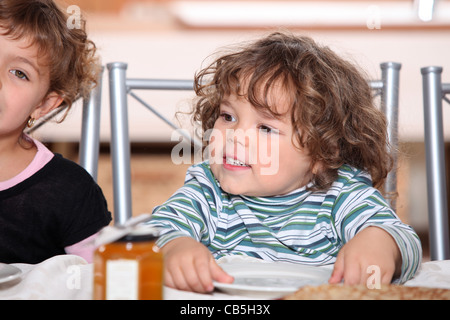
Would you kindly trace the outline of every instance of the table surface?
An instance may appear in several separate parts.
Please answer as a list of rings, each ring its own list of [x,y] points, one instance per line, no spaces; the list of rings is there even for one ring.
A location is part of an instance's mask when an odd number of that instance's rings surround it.
[[[0,283],[0,299],[32,299],[85,300],[92,299],[93,266],[80,257],[72,255],[55,256],[36,265],[24,264],[11,264],[22,271],[21,277],[8,282]],[[422,263],[420,270],[413,279],[405,283],[406,286],[441,288],[450,289],[450,260],[445,260],[441,261],[434,261]],[[165,287],[164,290],[164,298],[168,300],[205,300],[222,299],[231,300],[259,299],[259,297],[248,295],[233,295],[218,291],[217,290],[210,294],[201,294],[177,290]],[[332,268],[332,266],[323,266],[326,268]]]

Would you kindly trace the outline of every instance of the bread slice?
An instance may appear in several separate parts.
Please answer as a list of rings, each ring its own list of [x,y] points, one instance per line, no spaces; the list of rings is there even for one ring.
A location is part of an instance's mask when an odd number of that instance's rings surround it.
[[[335,285],[325,284],[318,286],[306,286],[291,294],[283,298],[286,300],[450,300],[450,290],[438,288],[412,287],[397,285],[382,285],[380,289],[369,289],[363,285],[350,286],[344,285]]]

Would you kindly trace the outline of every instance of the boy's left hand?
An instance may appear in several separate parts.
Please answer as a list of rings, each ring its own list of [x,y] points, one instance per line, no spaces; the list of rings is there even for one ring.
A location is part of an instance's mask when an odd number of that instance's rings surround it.
[[[344,285],[351,285],[362,284],[366,285],[368,277],[373,273],[370,268],[368,272],[368,267],[372,265],[379,267],[380,272],[381,284],[389,284],[392,280],[393,276],[399,273],[401,269],[401,255],[398,247],[395,241],[387,232],[380,228],[376,227],[369,227],[359,232],[356,236],[343,246],[338,255],[335,263],[333,272],[329,280],[330,284],[340,283],[343,279]]]

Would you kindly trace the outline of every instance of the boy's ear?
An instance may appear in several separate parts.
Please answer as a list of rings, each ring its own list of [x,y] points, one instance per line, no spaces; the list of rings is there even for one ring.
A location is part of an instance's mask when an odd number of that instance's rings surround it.
[[[320,162],[316,162],[313,166],[311,171],[314,175],[318,174],[322,169],[323,171],[323,163],[319,161]]]
[[[58,94],[54,92],[51,92],[44,98],[40,105],[36,107],[31,116],[35,119],[37,120],[55,109],[59,106],[60,106],[64,99]]]

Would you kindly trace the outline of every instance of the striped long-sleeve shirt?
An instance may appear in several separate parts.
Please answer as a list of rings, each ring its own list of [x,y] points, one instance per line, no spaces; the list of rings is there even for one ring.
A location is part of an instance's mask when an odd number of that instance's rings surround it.
[[[172,239],[183,236],[190,236],[206,246],[216,259],[228,255],[241,254],[272,261],[280,261],[313,265],[333,264],[340,249],[361,230],[369,226],[377,226],[388,232],[395,240],[400,250],[402,258],[402,272],[398,281],[403,282],[411,278],[419,267],[422,254],[420,240],[411,227],[401,222],[382,196],[372,185],[370,177],[367,173],[344,165],[338,170],[339,176],[330,189],[324,192],[313,192],[304,187],[296,190],[286,195],[269,197],[254,197],[228,194],[221,189],[210,168],[207,161],[188,168],[185,183],[168,201],[154,209],[150,224],[163,229],[157,244],[161,247]]]

